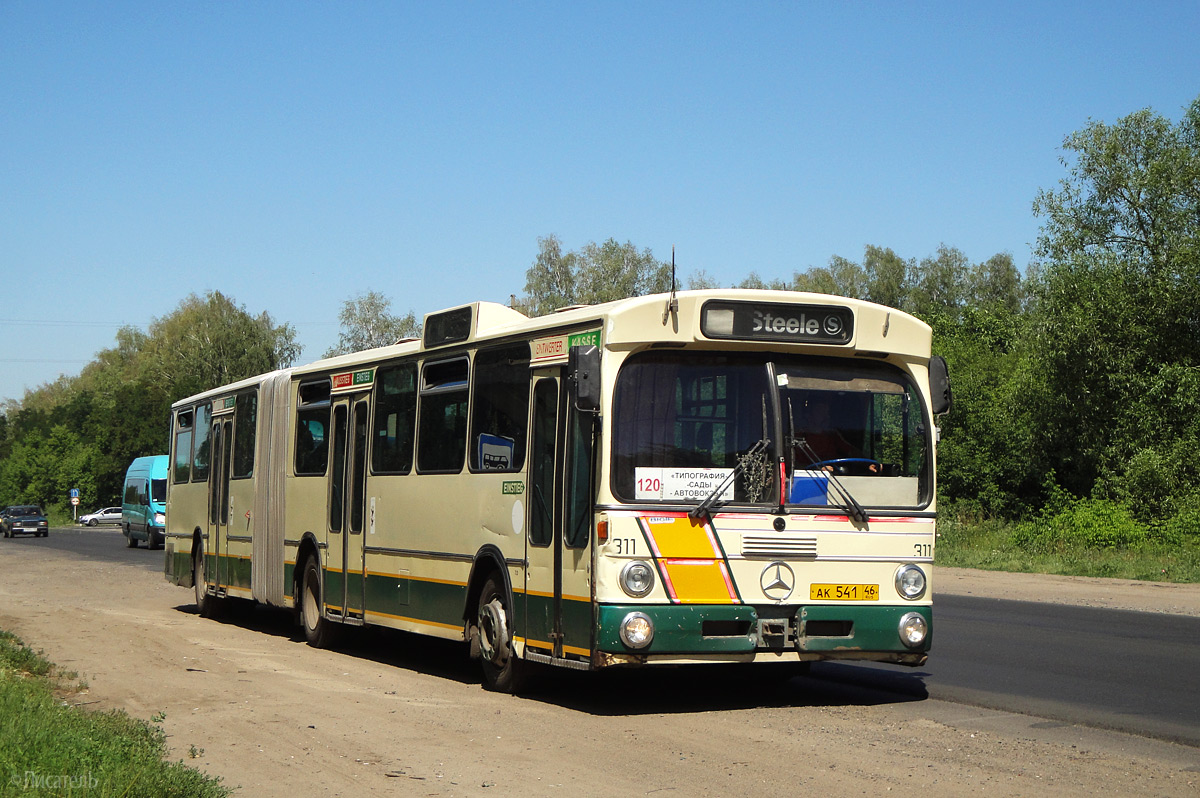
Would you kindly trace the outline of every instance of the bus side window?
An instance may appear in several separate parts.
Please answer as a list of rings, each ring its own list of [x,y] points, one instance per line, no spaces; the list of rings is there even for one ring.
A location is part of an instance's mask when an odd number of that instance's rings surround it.
[[[330,416],[330,383],[327,378],[299,385],[297,408],[294,471],[296,476],[323,476],[326,472],[328,457],[328,435]]]
[[[176,421],[173,478],[174,485],[189,482],[192,462],[193,416],[193,409],[188,409],[177,412]]]
[[[238,395],[236,399],[236,415],[232,474],[232,478],[245,478],[253,475],[257,419],[257,393],[251,392]]]
[[[417,466],[420,472],[456,473],[462,470],[466,447],[469,362],[466,356],[450,360],[424,364],[420,402]]]
[[[195,413],[193,452],[192,480],[198,482],[206,481],[209,473],[210,447],[210,432],[211,406],[206,403],[197,407]]]
[[[379,369],[376,381],[376,393],[374,439],[372,451],[372,472],[378,474],[406,474],[411,470],[413,454],[412,450],[416,415],[416,364],[406,363]]]
[[[298,413],[295,470],[296,476],[316,476],[325,474],[328,455],[328,438],[327,431],[329,420],[329,407],[317,409],[303,410]]]
[[[471,471],[492,471],[513,472],[523,469],[526,449],[530,378],[529,373],[530,351],[528,342],[481,351],[476,357],[474,373],[475,404],[472,412],[470,464]]]

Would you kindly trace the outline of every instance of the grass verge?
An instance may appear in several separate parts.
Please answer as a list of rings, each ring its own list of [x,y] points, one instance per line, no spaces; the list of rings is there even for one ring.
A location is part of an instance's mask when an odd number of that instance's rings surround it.
[[[10,633],[0,630],[0,796],[20,795],[162,797],[205,798],[230,795],[230,791],[217,780],[181,763],[166,761],[166,737],[161,728],[118,711],[98,712],[71,706],[71,700],[81,694],[72,674],[63,674]]]
[[[1144,540],[1125,545],[1091,546],[1075,541],[1039,541],[1026,533],[1026,525],[993,519],[967,520],[943,516],[938,522],[936,561],[938,565],[989,570],[1186,583],[1200,582],[1200,540],[1192,538],[1170,543],[1157,540]]]

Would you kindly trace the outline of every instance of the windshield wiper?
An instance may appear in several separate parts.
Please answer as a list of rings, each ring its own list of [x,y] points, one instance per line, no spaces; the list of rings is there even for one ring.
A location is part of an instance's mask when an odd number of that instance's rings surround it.
[[[840,482],[832,470],[818,472],[827,475],[830,484],[834,487],[835,497],[842,508],[847,510],[852,519],[861,524],[867,523],[868,519],[866,511]],[[814,463],[820,462],[820,458],[803,437],[793,438],[793,443],[799,448],[802,454]]]
[[[755,443],[745,454],[739,458],[737,463],[731,471],[701,503],[688,512],[688,516],[693,519],[698,519],[709,515],[711,509],[716,503],[719,497],[736,477],[744,471],[745,464],[755,455],[765,450],[770,445],[770,439],[764,438]]]

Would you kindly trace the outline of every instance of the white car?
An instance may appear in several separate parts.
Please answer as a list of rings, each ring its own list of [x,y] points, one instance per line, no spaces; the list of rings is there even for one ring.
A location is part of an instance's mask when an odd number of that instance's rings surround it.
[[[120,506],[104,508],[88,514],[78,517],[78,523],[90,526],[95,526],[98,524],[118,524],[121,520],[122,509]]]

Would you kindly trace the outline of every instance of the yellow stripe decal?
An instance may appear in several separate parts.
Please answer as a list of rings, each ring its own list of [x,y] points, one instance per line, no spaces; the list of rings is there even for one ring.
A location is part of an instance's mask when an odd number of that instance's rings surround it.
[[[710,603],[721,604],[740,603],[725,557],[713,530],[707,522],[697,521],[684,514],[643,516],[638,519],[659,565],[665,588],[673,603],[686,604]]]

